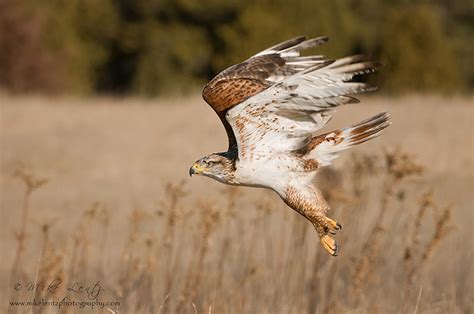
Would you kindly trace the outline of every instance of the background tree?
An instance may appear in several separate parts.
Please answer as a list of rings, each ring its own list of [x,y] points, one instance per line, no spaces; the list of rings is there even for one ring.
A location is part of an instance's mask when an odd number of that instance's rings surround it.
[[[0,86],[9,91],[19,93],[32,91],[83,94],[99,93],[118,94],[159,95],[176,92],[195,92],[208,80],[221,70],[252,55],[272,44],[299,35],[317,36],[326,35],[331,38],[330,43],[308,53],[323,54],[331,58],[357,53],[370,53],[374,59],[382,61],[386,66],[377,76],[368,77],[389,92],[435,92],[439,93],[471,91],[474,84],[474,70],[471,59],[474,52],[474,4],[466,0],[452,2],[447,0],[383,1],[370,0],[348,1],[297,0],[290,3],[282,0],[237,1],[145,0],[98,1],[88,0],[17,1],[0,0]]]

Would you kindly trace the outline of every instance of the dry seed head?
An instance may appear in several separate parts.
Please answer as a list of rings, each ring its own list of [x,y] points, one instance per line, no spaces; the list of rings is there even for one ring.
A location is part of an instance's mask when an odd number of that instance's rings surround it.
[[[445,238],[447,234],[454,230],[455,228],[451,223],[452,212],[452,208],[448,205],[441,213],[438,217],[436,223],[436,228],[432,238],[428,244],[425,251],[423,255],[423,260],[427,260],[433,253],[435,249],[441,241]]]
[[[13,176],[21,179],[27,187],[27,191],[31,192],[41,187],[49,182],[49,178],[44,178],[36,177],[31,170],[28,169],[24,166],[20,166],[14,171]]]
[[[183,179],[182,181],[181,181],[177,183],[168,183],[165,188],[167,194],[177,198],[179,198],[184,196],[188,193],[184,190],[185,182]]]
[[[411,237],[410,236],[411,242],[407,246],[405,250],[404,258],[406,262],[413,259],[413,252],[417,251],[420,240],[420,233],[422,226],[422,221],[427,211],[427,209],[433,205],[433,201],[432,199],[433,195],[433,191],[429,191],[423,195],[420,202],[420,206],[418,209],[413,225],[413,231]]]
[[[221,219],[221,217],[220,213],[217,209],[213,203],[200,201],[199,204],[199,208],[201,209],[200,213],[201,219],[201,225],[203,229],[203,232],[206,237],[212,232],[215,226],[217,226]]]
[[[84,217],[90,219],[90,220],[94,219],[98,210],[99,203],[94,203],[90,208],[86,209],[86,211],[84,213]]]
[[[424,168],[414,160],[414,157],[405,153],[401,152],[400,149],[396,149],[391,152],[386,151],[385,154],[386,167],[387,171],[394,179],[399,180],[403,179],[405,177],[415,175],[419,175],[423,172]]]
[[[167,200],[161,201],[159,203],[160,208],[154,212],[159,217],[165,215],[167,216],[167,225],[174,226],[178,222],[179,216],[178,212],[177,212],[179,200],[183,197],[188,193],[184,191],[184,181],[177,183],[168,183],[165,188],[167,196]]]

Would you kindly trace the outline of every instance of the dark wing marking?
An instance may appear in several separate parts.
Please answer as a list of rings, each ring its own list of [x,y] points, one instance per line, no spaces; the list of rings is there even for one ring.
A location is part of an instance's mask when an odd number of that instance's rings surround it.
[[[299,51],[312,47],[318,46],[328,41],[327,37],[322,37],[306,40],[306,36],[301,36],[289,40],[274,46],[263,51],[243,62],[233,66],[221,72],[208,83],[204,88],[202,92],[203,97],[219,116],[227,132],[229,143],[229,150],[236,149],[236,139],[231,127],[225,118],[226,112],[231,108],[273,85],[298,72],[325,61],[322,56],[299,57]]]
[[[238,146],[238,160],[249,160],[267,158],[272,154],[279,152],[292,152],[299,151],[312,136],[328,122],[337,106],[358,101],[352,95],[373,90],[371,86],[364,83],[351,81],[354,75],[368,73],[374,71],[378,64],[374,62],[366,61],[367,58],[360,56],[353,56],[331,61],[327,61],[314,65],[285,78],[243,102],[236,105],[227,111],[225,118],[232,127]],[[357,136],[350,140],[360,140]]]

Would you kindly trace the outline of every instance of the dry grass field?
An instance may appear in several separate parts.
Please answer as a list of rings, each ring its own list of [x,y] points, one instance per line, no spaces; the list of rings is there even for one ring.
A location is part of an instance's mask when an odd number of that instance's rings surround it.
[[[199,97],[154,100],[94,98],[90,99],[0,96],[1,121],[0,128],[1,150],[0,176],[1,218],[0,312],[8,313],[376,313],[474,313],[473,224],[474,208],[474,107],[472,98],[444,98],[415,96],[402,98],[365,97],[361,103],[340,108],[327,129],[341,127],[385,110],[392,114],[393,124],[383,136],[344,153],[332,167],[322,171],[318,182],[333,208],[331,215],[345,226],[336,237],[341,247],[339,257],[333,257],[324,252],[310,223],[290,210],[273,193],[261,189],[231,188],[202,177],[189,178],[188,169],[195,160],[208,153],[226,149],[226,137],[218,119]],[[34,300],[40,305],[15,304]]]

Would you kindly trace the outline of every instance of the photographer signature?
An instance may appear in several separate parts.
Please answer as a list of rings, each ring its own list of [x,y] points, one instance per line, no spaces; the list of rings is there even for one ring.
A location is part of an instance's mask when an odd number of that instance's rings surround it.
[[[26,282],[24,283],[18,282],[14,284],[14,289],[19,292],[19,291],[32,292],[47,292],[51,294],[54,294],[62,289],[64,285],[61,279],[55,277],[51,282],[47,283],[43,282],[35,283],[37,282]],[[96,281],[94,285],[84,285],[76,281],[66,286],[65,292],[69,292],[75,295],[85,295],[88,299],[97,301],[100,295],[105,289],[102,288],[100,281]]]

